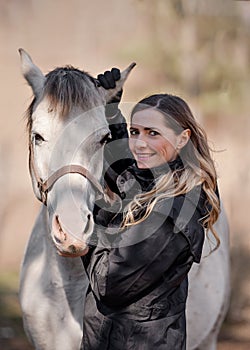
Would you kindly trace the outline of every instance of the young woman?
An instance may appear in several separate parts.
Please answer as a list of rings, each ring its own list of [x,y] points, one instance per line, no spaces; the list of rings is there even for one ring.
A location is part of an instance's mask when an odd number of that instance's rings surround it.
[[[211,229],[219,245],[219,240],[213,227],[220,210],[216,182],[216,174],[204,131],[199,127],[186,103],[179,97],[166,94],[158,94],[147,97],[135,105],[131,113],[129,147],[132,155],[126,153],[124,141],[127,134],[125,121],[119,111],[113,116],[107,113],[113,138],[107,148],[107,158],[111,161],[113,156],[112,175],[117,173],[115,184],[109,183],[121,198],[118,214],[116,205],[108,209],[100,208],[96,211],[96,221],[97,243],[83,259],[90,283],[86,297],[82,349],[87,350],[106,349],[161,350],[186,349],[186,339],[185,307],[188,289],[188,274],[193,262],[200,263],[205,229]],[[115,70],[99,77],[100,82],[105,88],[112,87],[119,76]],[[122,148],[123,154],[118,153]]]

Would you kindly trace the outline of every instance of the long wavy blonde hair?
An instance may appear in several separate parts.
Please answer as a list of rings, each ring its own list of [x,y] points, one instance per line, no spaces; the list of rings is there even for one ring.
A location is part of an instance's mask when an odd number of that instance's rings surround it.
[[[217,187],[217,177],[215,167],[210,152],[205,131],[199,126],[186,102],[177,96],[166,94],[156,94],[145,98],[135,105],[131,114],[131,121],[136,112],[148,109],[154,109],[162,113],[165,118],[166,126],[170,128],[178,135],[184,130],[189,129],[191,133],[188,143],[179,151],[179,155],[184,165],[182,171],[179,170],[171,171],[161,175],[156,181],[155,186],[148,192],[137,194],[134,198],[128,205],[124,214],[123,227],[127,227],[141,222],[147,218],[153,210],[154,206],[160,199],[173,197],[185,194],[192,190],[196,186],[200,185],[203,189],[207,197],[206,201],[207,215],[203,218],[202,223],[206,231],[211,230],[216,242],[215,250],[219,246],[220,240],[213,226],[217,219],[220,212],[220,202],[216,191]]]

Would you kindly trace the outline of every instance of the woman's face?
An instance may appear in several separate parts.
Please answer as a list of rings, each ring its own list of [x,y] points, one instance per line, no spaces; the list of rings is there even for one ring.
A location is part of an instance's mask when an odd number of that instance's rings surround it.
[[[178,150],[184,146],[184,139],[187,138],[185,143],[189,140],[189,129],[185,130],[177,136],[173,130],[166,126],[165,119],[162,113],[154,109],[150,108],[135,113],[132,118],[130,129],[129,147],[137,163],[138,168],[151,168],[156,167],[173,160],[177,157]],[[185,137],[184,134],[188,134]]]

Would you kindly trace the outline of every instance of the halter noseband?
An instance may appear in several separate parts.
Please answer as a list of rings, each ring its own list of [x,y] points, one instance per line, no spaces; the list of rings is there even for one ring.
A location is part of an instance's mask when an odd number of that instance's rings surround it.
[[[34,159],[34,154],[32,144],[30,146],[30,169],[33,173],[35,177],[38,189],[39,189],[41,202],[45,205],[47,205],[47,196],[48,192],[52,187],[58,179],[67,174],[76,173],[81,175],[90,181],[90,182],[98,193],[105,199],[106,196],[101,185],[91,173],[84,167],[80,165],[73,164],[64,166],[55,171],[51,176],[49,176],[47,180],[43,181],[38,175],[37,170],[35,166]]]

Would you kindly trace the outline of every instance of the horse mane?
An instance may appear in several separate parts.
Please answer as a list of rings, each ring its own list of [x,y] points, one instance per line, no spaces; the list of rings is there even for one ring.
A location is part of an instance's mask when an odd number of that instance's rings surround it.
[[[68,114],[74,107],[78,107],[84,110],[88,110],[96,106],[100,105],[100,95],[96,88],[96,80],[87,73],[71,66],[67,66],[63,67],[59,67],[51,71],[45,75],[45,81],[42,94],[38,102],[35,96],[27,110],[27,126],[29,131],[31,130],[32,122],[32,114],[37,103],[46,97],[49,102],[49,112],[53,111],[58,112],[62,118],[68,115]]]

